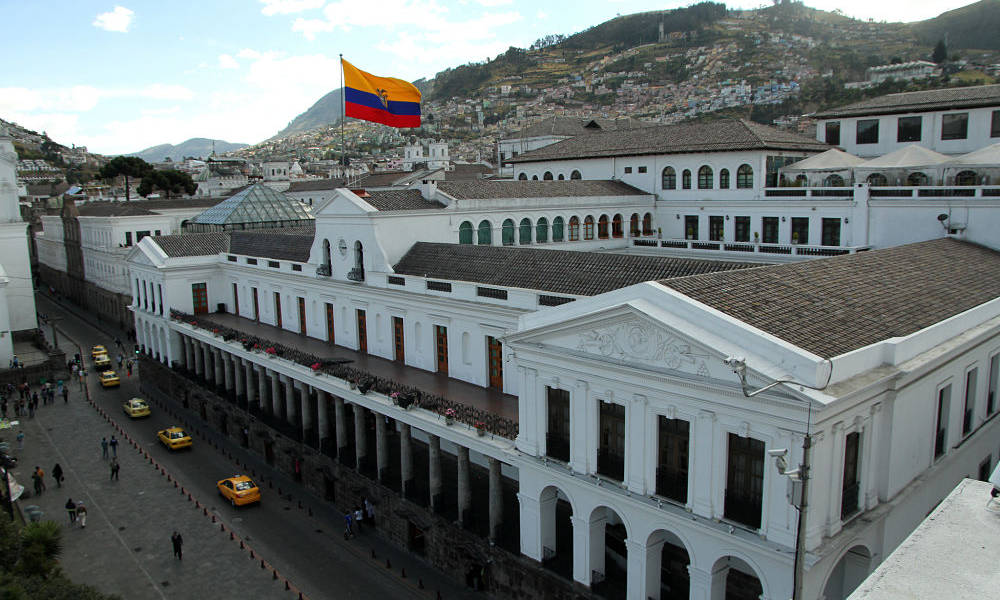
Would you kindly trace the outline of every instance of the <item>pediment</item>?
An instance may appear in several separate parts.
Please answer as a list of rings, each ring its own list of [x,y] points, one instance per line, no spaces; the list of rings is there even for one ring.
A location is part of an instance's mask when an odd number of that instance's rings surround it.
[[[705,378],[732,378],[732,373],[722,362],[723,354],[691,339],[659,321],[631,308],[626,308],[616,314],[608,314],[570,324],[552,332],[540,331],[525,340],[560,353],[569,354],[630,366],[661,371],[673,371]]]
[[[150,258],[142,247],[136,246],[126,257],[126,262],[129,264],[139,266],[156,266],[154,262]]]
[[[363,215],[377,211],[356,195],[348,190],[338,189],[332,198],[323,205],[314,210],[314,216],[318,218],[330,216]]]

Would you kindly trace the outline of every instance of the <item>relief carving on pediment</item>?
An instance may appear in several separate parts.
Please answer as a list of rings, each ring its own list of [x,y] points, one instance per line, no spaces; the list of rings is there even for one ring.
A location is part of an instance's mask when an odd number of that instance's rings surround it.
[[[584,352],[629,362],[636,362],[698,375],[702,377],[710,377],[707,361],[711,356],[677,337],[655,328],[638,319],[632,319],[608,327],[592,329],[579,334],[577,349]]]

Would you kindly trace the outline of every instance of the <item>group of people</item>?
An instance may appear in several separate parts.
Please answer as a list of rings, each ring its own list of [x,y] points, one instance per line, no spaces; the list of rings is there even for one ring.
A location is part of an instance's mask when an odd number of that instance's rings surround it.
[[[40,404],[45,405],[54,403],[57,395],[61,395],[66,404],[68,401],[69,391],[60,379],[55,386],[50,382],[43,383],[38,389],[33,389],[30,383],[26,379],[20,384],[16,385],[9,383],[0,392],[0,415],[4,419],[11,417],[20,417],[27,416],[32,419]]]
[[[366,520],[373,526],[375,525],[375,512],[374,505],[365,497],[362,501],[362,505],[355,505],[354,511],[348,511],[345,515],[345,529],[344,536],[345,540],[355,537],[356,533],[361,534],[362,522]]]
[[[81,528],[86,528],[87,508],[82,500],[74,502],[70,497],[66,503],[65,507],[68,513],[69,521],[71,526],[77,522]]]

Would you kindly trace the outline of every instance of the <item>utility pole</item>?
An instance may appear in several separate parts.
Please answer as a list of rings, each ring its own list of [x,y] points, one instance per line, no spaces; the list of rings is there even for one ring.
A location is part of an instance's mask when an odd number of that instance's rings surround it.
[[[798,519],[795,546],[793,582],[793,600],[802,600],[803,596],[804,563],[806,540],[806,518],[808,502],[808,487],[810,464],[811,436],[807,430],[803,443],[803,455],[799,470],[801,481],[801,497],[798,509]]]

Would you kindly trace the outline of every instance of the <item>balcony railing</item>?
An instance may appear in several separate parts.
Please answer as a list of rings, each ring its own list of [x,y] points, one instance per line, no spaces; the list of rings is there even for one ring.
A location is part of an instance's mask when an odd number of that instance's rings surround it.
[[[661,466],[656,468],[656,494],[681,503],[686,503],[687,499],[688,485],[688,479],[687,472],[678,470],[674,468]]]
[[[724,514],[725,518],[745,525],[753,529],[759,529],[761,522],[762,495],[758,494],[751,494],[739,493],[726,489],[725,498]]]
[[[323,264],[317,267],[316,272],[318,276],[324,276],[329,277],[332,273],[332,269],[330,264]]]
[[[363,282],[365,279],[364,269],[359,267],[355,267],[350,270],[347,275],[347,279],[352,281],[359,282]]]
[[[859,498],[860,484],[857,482],[844,488],[842,494],[842,503],[841,518],[843,520],[858,511],[859,505]]]
[[[569,438],[560,434],[546,433],[546,456],[564,462],[569,462],[570,456],[570,443]]]
[[[654,240],[633,240],[633,246],[642,247],[655,247],[675,249],[683,249],[695,251],[718,252],[733,252],[798,256],[836,256],[855,253],[868,250],[868,246],[824,246],[797,244],[775,244],[771,243],[707,241],[672,239]]]
[[[954,197],[962,198],[981,197],[995,197],[1000,196],[1000,187],[995,186],[907,186],[895,185],[893,186],[868,186],[868,195],[873,198],[931,198]],[[764,198],[800,199],[817,198],[829,198],[833,199],[854,197],[855,192],[864,193],[852,187],[790,187],[786,188],[764,188]]]
[[[598,452],[597,469],[598,474],[608,477],[617,481],[624,481],[624,456],[600,448]]]

